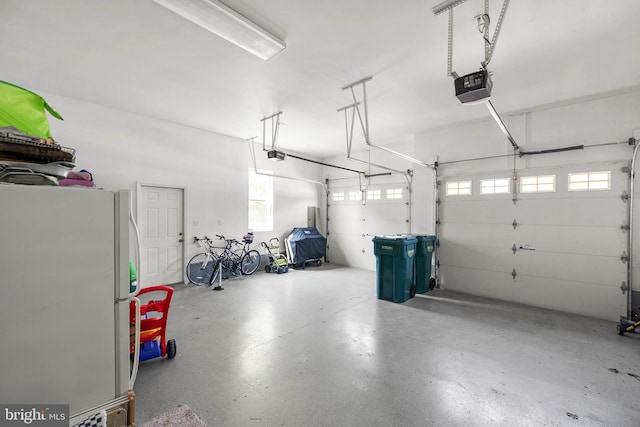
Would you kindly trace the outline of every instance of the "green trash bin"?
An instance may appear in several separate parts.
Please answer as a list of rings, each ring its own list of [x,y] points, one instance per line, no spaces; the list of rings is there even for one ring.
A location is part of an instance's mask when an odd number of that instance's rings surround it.
[[[435,279],[431,279],[432,259],[432,253],[434,252],[436,243],[436,237],[429,235],[416,235],[417,241],[416,256],[415,260],[416,268],[416,292],[421,294],[433,289],[435,286]]]
[[[376,276],[377,298],[398,303],[404,302],[415,295],[415,279],[414,261],[417,242],[417,238],[410,236],[377,236],[373,238],[374,248],[374,253],[376,256]]]

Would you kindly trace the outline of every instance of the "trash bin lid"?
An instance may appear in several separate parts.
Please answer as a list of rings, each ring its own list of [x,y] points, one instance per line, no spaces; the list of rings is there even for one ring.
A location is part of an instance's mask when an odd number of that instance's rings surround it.
[[[390,245],[394,245],[398,246],[411,244],[417,242],[417,238],[413,236],[403,235],[380,235],[375,237],[371,240],[375,243]]]

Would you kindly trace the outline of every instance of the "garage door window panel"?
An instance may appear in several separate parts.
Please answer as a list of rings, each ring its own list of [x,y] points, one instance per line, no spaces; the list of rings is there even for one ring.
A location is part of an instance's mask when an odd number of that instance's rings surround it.
[[[542,176],[526,176],[521,178],[520,183],[520,193],[532,193],[551,192],[555,192],[556,188],[556,175],[544,175]]]
[[[472,193],[471,181],[459,181],[455,182],[446,182],[446,196],[458,196],[471,195]]]
[[[599,172],[575,173],[570,173],[568,176],[569,191],[586,191],[611,190],[611,171],[601,171]]]
[[[510,194],[510,178],[501,178],[499,179],[489,179],[481,180],[481,184],[480,193],[484,195],[493,194]]]

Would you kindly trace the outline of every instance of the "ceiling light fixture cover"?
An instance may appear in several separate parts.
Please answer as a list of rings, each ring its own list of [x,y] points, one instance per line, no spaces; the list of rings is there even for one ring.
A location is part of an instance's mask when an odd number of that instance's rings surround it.
[[[262,59],[267,60],[282,50],[286,47],[284,42],[225,4],[217,0],[153,0],[155,2],[188,20],[223,38]]]

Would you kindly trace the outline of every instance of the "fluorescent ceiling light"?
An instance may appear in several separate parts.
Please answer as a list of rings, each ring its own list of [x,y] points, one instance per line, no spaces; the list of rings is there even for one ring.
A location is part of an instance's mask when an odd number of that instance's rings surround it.
[[[286,47],[284,42],[231,8],[218,0],[154,0],[154,1],[177,14],[257,56],[266,61]]]
[[[448,10],[452,10],[455,7],[467,1],[468,0],[447,0],[433,7],[434,16],[435,15],[437,15],[443,12]]]

